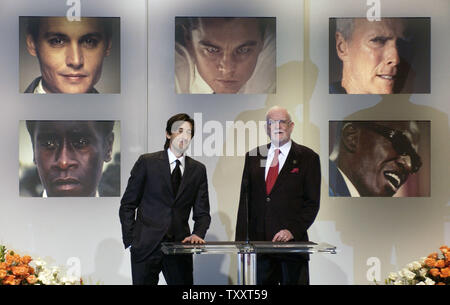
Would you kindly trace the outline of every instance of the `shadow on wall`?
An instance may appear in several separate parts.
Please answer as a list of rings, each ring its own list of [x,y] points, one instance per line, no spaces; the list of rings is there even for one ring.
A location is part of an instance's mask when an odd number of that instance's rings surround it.
[[[277,94],[268,96],[265,107],[256,110],[244,111],[235,118],[235,122],[242,121],[244,124],[251,121],[264,121],[266,113],[273,106],[278,105],[287,109],[291,115],[295,126],[291,137],[296,142],[309,147],[319,154],[320,148],[320,136],[318,127],[314,125],[310,122],[309,110],[309,101],[315,86],[318,74],[318,69],[312,62],[308,61],[302,62],[292,61],[277,68]],[[234,240],[235,229],[241,182],[245,156],[238,156],[236,147],[236,143],[229,142],[238,138],[234,129],[234,136],[227,138],[224,147],[224,151],[227,151],[227,146],[231,144],[234,148],[234,157],[225,156],[220,157],[213,175],[213,184],[217,194],[218,208],[220,212],[219,215],[221,223],[226,224],[227,240]],[[237,274],[237,259],[234,255],[230,265],[229,275]],[[248,150],[254,147],[248,147],[248,138],[247,136],[245,146]],[[228,215],[231,215],[232,220],[230,223]],[[236,278],[233,276],[233,282],[236,283]],[[303,80],[303,75],[309,76]],[[259,146],[267,143],[258,143]]]
[[[86,275],[81,275],[85,284],[92,285],[100,284],[101,285],[130,285],[132,282],[131,277],[126,277],[118,273],[123,262],[124,254],[123,244],[118,240],[110,238],[111,239],[106,239],[100,242],[97,248],[95,256],[95,269],[93,273]]]
[[[328,224],[321,223],[321,229],[324,234],[320,234],[317,226],[313,225],[308,231],[310,240],[317,242],[327,242],[331,237],[334,241],[333,245],[337,246],[337,254],[321,253],[315,253],[310,256],[310,281],[311,285],[348,285],[352,284],[350,269],[346,269],[353,261],[353,256],[351,247],[347,247],[341,243],[339,235],[336,231],[333,222],[329,222]]]

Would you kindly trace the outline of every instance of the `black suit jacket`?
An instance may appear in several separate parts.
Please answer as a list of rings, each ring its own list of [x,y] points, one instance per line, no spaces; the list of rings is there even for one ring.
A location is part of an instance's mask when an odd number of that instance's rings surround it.
[[[176,241],[181,241],[191,234],[188,222],[191,209],[193,209],[194,228],[192,233],[204,238],[211,222],[206,170],[203,164],[187,156],[185,158],[185,167],[178,193],[174,196],[172,188],[170,167],[166,150],[153,153],[141,155],[132,169],[126,190],[122,198],[119,214],[122,227],[122,237],[126,249],[131,245],[136,260],[143,260],[154,251],[170,228]]]
[[[272,189],[270,194],[266,195],[265,169],[268,147],[262,146],[246,154],[237,219],[236,232],[236,240],[241,241],[246,240],[246,222],[247,216],[245,200],[248,195],[249,225],[249,239],[255,241],[271,241],[276,233],[283,229],[287,229],[294,235],[294,241],[308,241],[307,230],[315,219],[319,209],[321,177],[319,156],[309,148],[292,142],[291,149]]]

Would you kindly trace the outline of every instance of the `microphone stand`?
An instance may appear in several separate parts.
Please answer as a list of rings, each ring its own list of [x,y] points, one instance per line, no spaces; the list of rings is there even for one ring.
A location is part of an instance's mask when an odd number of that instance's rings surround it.
[[[249,201],[248,184],[248,180],[246,179],[244,179],[244,184],[245,200],[246,218],[246,244],[249,244],[250,240],[249,239]]]

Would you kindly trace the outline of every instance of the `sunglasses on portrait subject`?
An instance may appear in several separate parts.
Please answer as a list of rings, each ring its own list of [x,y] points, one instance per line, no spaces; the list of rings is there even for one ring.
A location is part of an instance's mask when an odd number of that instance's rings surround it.
[[[408,155],[411,159],[411,167],[412,173],[416,173],[420,168],[422,164],[421,158],[416,151],[412,146],[411,142],[408,138],[402,131],[394,129],[372,122],[361,122],[360,125],[365,127],[371,130],[384,137],[391,142],[394,149],[399,155],[403,156]]]

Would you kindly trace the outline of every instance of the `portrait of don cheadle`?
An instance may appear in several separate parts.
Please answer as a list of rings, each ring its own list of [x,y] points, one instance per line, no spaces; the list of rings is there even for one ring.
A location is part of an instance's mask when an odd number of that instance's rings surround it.
[[[365,18],[329,18],[329,94],[384,94],[407,93],[430,93],[430,18],[382,18],[378,21],[370,21]]]
[[[19,91],[25,93],[43,94],[54,93],[78,94],[91,93],[120,93],[120,17],[83,17],[79,20],[69,20],[65,17],[19,17],[20,30],[19,79]]]
[[[28,120],[20,122],[19,127],[20,132],[19,143],[19,189],[21,197],[112,197],[120,195],[120,121],[42,121]]]
[[[251,94],[261,94],[276,93],[276,32],[275,28],[276,22],[275,17],[175,17],[175,93],[200,94],[234,94],[238,93]]]
[[[430,121],[330,121],[329,189],[329,196],[342,197],[424,197],[430,196]]]

